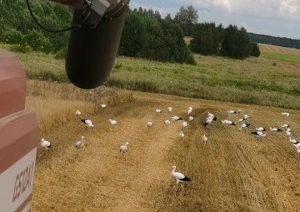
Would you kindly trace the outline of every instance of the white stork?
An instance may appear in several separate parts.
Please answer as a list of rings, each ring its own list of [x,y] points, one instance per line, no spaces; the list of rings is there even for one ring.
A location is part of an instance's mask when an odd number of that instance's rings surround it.
[[[162,110],[157,108],[156,111],[156,113],[162,113]]]
[[[183,128],[187,127],[188,123],[185,121],[184,120],[181,124],[182,129]]]
[[[93,128],[94,126],[91,120],[89,119],[81,119],[81,121],[85,124],[87,128]]]
[[[193,107],[189,107],[187,111],[187,114],[191,114],[193,109],[191,108]]]
[[[85,142],[84,137],[85,136],[81,136],[81,139],[75,142],[75,147],[78,148],[82,148],[84,145],[84,140]]]
[[[43,138],[42,138],[40,142],[40,145],[46,149],[47,150],[52,147],[50,141],[48,141]]]
[[[235,126],[235,123],[233,121],[229,120],[224,119],[226,120],[221,120],[222,124],[231,125]]]
[[[249,127],[251,125],[248,123],[244,123],[240,125],[242,126],[239,128],[239,130]]]
[[[202,138],[203,143],[207,143],[208,139],[206,135],[203,135]]]
[[[253,133],[256,137],[257,138],[264,137],[267,135],[261,131],[253,131],[255,132],[251,132],[252,135]]]
[[[179,132],[179,136],[182,140],[183,139],[185,135],[183,131],[181,131]]]
[[[120,153],[123,154],[123,157],[128,150],[128,146],[129,144],[127,141],[125,144],[120,146]]]
[[[164,124],[168,126],[169,126],[171,122],[170,123],[170,119],[169,121],[168,119],[164,121]]]
[[[282,112],[281,114],[284,116],[289,117],[290,114],[287,112]]]
[[[276,132],[283,131],[281,129],[274,127],[270,127],[270,131],[272,132]]]
[[[298,153],[300,153],[300,143],[299,142],[295,144],[293,144],[296,148]]]
[[[148,127],[152,127],[153,126],[153,122],[149,121],[148,120],[147,125]]]
[[[247,118],[248,120],[248,115],[246,114],[236,122],[242,122],[246,120]]]
[[[173,188],[173,190],[176,186],[177,185],[180,183],[181,183],[181,186],[184,191],[184,187],[183,184],[184,182],[188,182],[192,180],[191,179],[183,174],[179,172],[176,172],[176,166],[174,165],[171,170],[171,176],[175,178],[176,180],[176,184]]]
[[[75,114],[76,116],[80,116],[81,114],[82,113],[78,110],[76,110]]]
[[[240,110],[236,111],[237,110],[228,110],[227,113],[232,114],[236,114],[242,112]]]
[[[174,121],[182,120],[182,117],[180,117],[176,115],[174,116],[172,116],[171,120]]]
[[[293,139],[290,137],[289,136],[289,141],[294,144],[300,143],[299,142],[299,141],[295,139]]]
[[[109,123],[110,121],[111,125],[115,126],[113,125],[117,125],[117,120],[113,119],[109,119]]]
[[[263,127],[256,127],[256,129],[255,127],[256,131],[265,131],[267,130]]]
[[[207,117],[205,123],[204,122],[204,127],[205,127],[213,122],[213,118],[211,117]]]

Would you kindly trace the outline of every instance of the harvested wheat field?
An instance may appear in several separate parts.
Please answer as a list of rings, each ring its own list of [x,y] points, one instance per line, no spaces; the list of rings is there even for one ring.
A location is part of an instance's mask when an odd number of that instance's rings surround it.
[[[300,49],[284,47],[280,46],[272,45],[268,44],[264,44],[260,43],[259,45],[260,51],[265,52],[280,53],[292,55],[300,55]]]
[[[32,97],[27,102],[28,108],[36,111],[40,125],[47,120],[39,111],[46,105],[51,104],[51,112],[43,113],[46,117],[51,116],[51,120],[61,120],[59,124],[40,129],[40,136],[52,141],[52,149],[48,150],[38,147],[32,207],[31,212],[99,212],[116,211],[120,212],[185,211],[237,211],[270,212],[283,211],[295,212],[300,210],[300,156],[295,147],[289,140],[282,125],[286,123],[290,125],[292,137],[300,138],[300,111],[288,110],[290,117],[281,115],[284,109],[210,101],[149,93],[131,92],[129,99],[110,106],[108,98],[106,108],[97,107],[97,101],[89,107],[82,102],[62,100],[55,105],[53,101],[44,97],[38,100]],[[173,165],[177,165],[177,170],[187,175],[192,181],[185,185],[184,190],[179,186],[174,188],[175,180],[169,175]],[[188,116],[187,111],[190,105],[193,109],[191,114],[195,120],[188,122],[188,127],[181,128],[181,121],[172,121],[168,127],[163,122],[176,114],[187,120]],[[222,124],[221,120],[226,119],[236,121],[246,114],[250,117],[246,121],[251,124],[248,128],[239,130],[241,122],[234,126]],[[267,128],[265,137],[257,138],[250,133],[260,126]],[[203,125],[209,112],[213,113],[218,119],[205,127]],[[79,140],[82,134],[86,139],[84,147],[79,149],[75,148],[75,141]],[[80,118],[89,118],[94,122],[94,128],[86,128]],[[124,156],[120,154],[119,146],[129,141],[128,151]],[[227,114],[228,109],[242,110],[237,114]],[[279,127],[282,132],[271,132],[269,127]],[[117,119],[117,125],[110,125],[109,118]],[[201,139],[204,134],[208,136],[208,143],[203,143]],[[81,116],[75,116],[75,109],[83,110]],[[184,130],[185,138],[179,138],[179,130]],[[63,115],[62,110],[70,111],[68,117]],[[148,121],[154,122],[152,127],[147,126]],[[169,105],[173,108],[172,113],[167,110]],[[157,108],[162,109],[161,113],[156,112]],[[65,117],[60,119],[56,116]]]

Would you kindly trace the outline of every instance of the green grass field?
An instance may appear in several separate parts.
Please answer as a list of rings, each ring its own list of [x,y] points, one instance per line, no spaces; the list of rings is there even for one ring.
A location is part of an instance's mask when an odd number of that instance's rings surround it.
[[[248,58],[244,60],[237,60],[221,57],[195,55],[196,65],[192,65],[157,62],[135,58],[121,57],[116,58],[115,64],[108,81],[109,86],[141,91],[168,94],[188,97],[206,99],[228,102],[235,102],[249,104],[265,105],[285,108],[300,109],[300,99],[298,98],[300,93],[300,68],[299,63],[300,59],[299,55],[278,52],[262,51],[260,58]],[[64,60],[56,60],[54,56],[38,52],[31,52],[27,53],[16,53],[25,69],[29,79],[34,79],[61,82],[68,82],[65,72]],[[9,49],[9,46],[1,44],[0,47]]]
[[[300,56],[298,55],[294,55],[281,53],[275,52],[261,52],[261,57],[263,57],[269,59],[282,61],[293,62],[300,63]]]

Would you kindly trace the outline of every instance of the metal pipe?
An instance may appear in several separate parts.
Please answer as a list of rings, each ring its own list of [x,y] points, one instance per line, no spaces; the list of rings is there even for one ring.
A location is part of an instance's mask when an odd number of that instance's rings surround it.
[[[106,81],[112,69],[114,63],[122,33],[129,1],[130,0],[110,0],[110,5],[106,12],[97,26],[91,29],[87,26],[83,26],[79,28],[74,27],[71,31],[68,46],[66,61],[66,70],[69,80],[76,86],[85,89],[91,89],[101,85]],[[81,14],[82,14],[82,10],[75,10],[72,23],[73,25],[77,24]]]

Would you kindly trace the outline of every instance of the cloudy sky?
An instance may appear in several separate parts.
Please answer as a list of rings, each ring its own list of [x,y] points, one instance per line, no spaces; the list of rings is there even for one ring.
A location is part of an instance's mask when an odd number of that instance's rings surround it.
[[[217,24],[222,24],[224,28],[231,24],[236,25],[239,27],[243,26],[249,32],[260,34],[291,38],[296,39],[300,39],[300,0],[130,0],[130,8],[136,8],[140,7],[148,9],[158,10],[163,17],[169,13],[173,18],[181,6],[186,7],[191,5],[198,11],[199,21],[197,22],[213,22]]]

